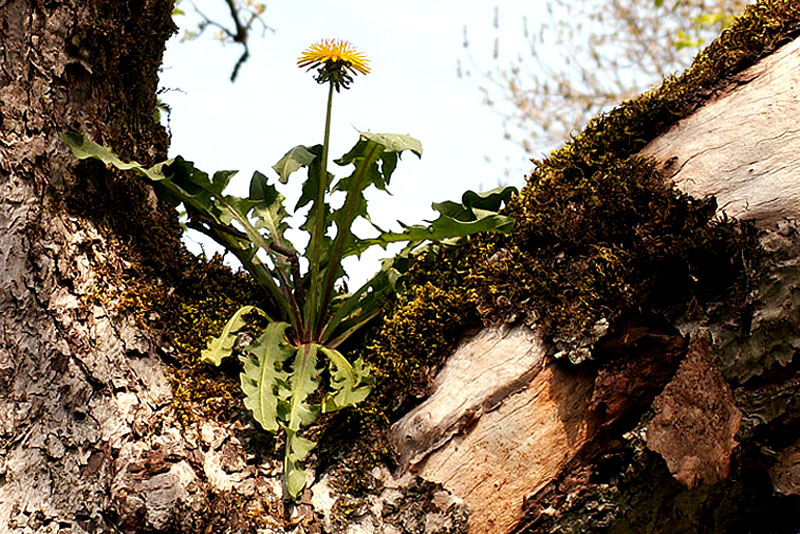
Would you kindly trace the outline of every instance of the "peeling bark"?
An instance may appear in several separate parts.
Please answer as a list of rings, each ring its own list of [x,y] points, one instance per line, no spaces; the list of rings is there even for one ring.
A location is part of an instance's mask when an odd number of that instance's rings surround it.
[[[731,388],[711,361],[711,349],[707,341],[701,337],[695,340],[673,379],[651,405],[655,414],[646,430],[646,442],[649,449],[660,454],[665,460],[674,478],[689,489],[704,485],[712,485],[729,478],[731,456],[738,443],[735,439],[742,416],[735,404]]]

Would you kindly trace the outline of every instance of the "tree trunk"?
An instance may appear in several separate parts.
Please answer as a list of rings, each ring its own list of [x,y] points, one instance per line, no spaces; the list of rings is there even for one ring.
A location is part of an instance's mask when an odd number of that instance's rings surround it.
[[[175,215],[164,215],[148,188],[94,165],[78,165],[56,135],[67,130],[83,132],[116,147],[124,156],[151,163],[166,157],[167,136],[155,118],[157,75],[165,42],[173,31],[171,0],[41,2],[30,0],[0,1],[0,229],[0,457],[0,532],[143,532],[196,521],[199,509],[192,493],[203,490],[187,460],[186,444],[170,412],[171,393],[158,356],[159,338],[141,327],[113,300],[125,283],[130,242],[137,246],[147,231],[165,254],[180,250]],[[185,515],[178,516],[179,505],[186,505]]]

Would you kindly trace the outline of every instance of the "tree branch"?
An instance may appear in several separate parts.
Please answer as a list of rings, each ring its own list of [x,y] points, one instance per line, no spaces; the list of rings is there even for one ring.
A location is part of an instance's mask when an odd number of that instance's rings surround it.
[[[191,2],[193,8],[203,20],[199,27],[201,32],[207,27],[211,26],[219,29],[230,42],[237,43],[243,47],[243,51],[236,63],[230,77],[231,82],[235,81],[242,66],[250,56],[248,44],[251,30],[256,21],[262,24],[264,32],[268,30],[274,31],[274,29],[266,25],[261,18],[266,6],[260,4],[251,11],[238,6],[236,0],[223,0],[228,8],[233,25],[233,29],[209,17],[198,8],[195,3]]]

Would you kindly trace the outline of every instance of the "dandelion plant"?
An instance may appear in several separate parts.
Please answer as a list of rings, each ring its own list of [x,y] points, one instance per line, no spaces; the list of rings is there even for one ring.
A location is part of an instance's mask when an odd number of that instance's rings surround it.
[[[293,173],[305,168],[306,175],[295,211],[309,207],[300,229],[308,233],[309,243],[301,254],[287,238],[289,215],[277,186],[259,171],[252,175],[248,197],[237,197],[224,192],[235,171],[219,171],[210,176],[179,156],[146,169],[135,162],[123,162],[108,148],[97,144],[78,133],[65,133],[61,136],[78,159],[94,158],[121,169],[136,171],[153,185],[160,197],[176,207],[182,204],[193,227],[203,232],[233,254],[264,290],[270,305],[268,311],[247,304],[232,316],[219,336],[211,338],[200,357],[209,364],[218,365],[235,351],[237,337],[253,313],[264,318],[267,326],[250,345],[238,352],[243,367],[240,376],[245,406],[264,430],[285,435],[284,471],[285,491],[294,500],[306,486],[306,474],[300,465],[316,444],[301,434],[322,414],[357,404],[367,397],[373,384],[368,365],[360,359],[351,362],[338,349],[345,340],[379,314],[381,304],[392,294],[399,274],[390,260],[373,278],[353,293],[343,294],[336,284],[345,278],[341,260],[375,246],[405,241],[407,252],[426,242],[457,238],[484,231],[510,231],[512,220],[496,212],[512,192],[512,188],[502,188],[485,195],[465,194],[463,204],[448,202],[434,205],[440,216],[424,225],[403,225],[399,233],[375,228],[375,236],[361,238],[351,231],[355,220],[369,219],[364,191],[372,186],[385,192],[402,153],[423,154],[420,142],[406,135],[361,132],[356,145],[334,163],[351,170],[349,176],[337,179],[327,170],[333,95],[351,87],[355,75],[370,73],[369,60],[347,41],[327,39],[312,45],[298,58],[298,67],[315,70],[315,81],[329,87],[322,145],[292,147],[274,167],[279,183],[286,184]],[[335,209],[329,199],[333,192],[344,192],[344,204]]]

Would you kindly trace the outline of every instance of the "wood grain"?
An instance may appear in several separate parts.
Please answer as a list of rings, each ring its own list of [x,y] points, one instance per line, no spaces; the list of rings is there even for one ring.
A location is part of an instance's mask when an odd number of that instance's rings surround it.
[[[645,147],[641,154],[652,157],[663,163],[668,175],[681,190],[698,197],[716,195],[719,209],[732,217],[754,219],[762,226],[768,226],[785,218],[797,218],[800,213],[800,103],[800,39],[796,39],[740,74],[733,81],[733,90],[701,108]]]

